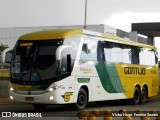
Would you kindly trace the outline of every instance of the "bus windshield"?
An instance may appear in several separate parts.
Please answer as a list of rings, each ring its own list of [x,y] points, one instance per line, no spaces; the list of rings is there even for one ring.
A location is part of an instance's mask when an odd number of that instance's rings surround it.
[[[15,47],[12,59],[11,70],[11,80],[17,80],[23,82],[34,82],[38,81],[51,80],[51,78],[53,83],[53,79],[57,77],[57,67],[55,53],[57,48],[61,45],[63,41],[61,40],[56,40],[52,41],[47,41],[41,42],[43,41],[18,42]]]

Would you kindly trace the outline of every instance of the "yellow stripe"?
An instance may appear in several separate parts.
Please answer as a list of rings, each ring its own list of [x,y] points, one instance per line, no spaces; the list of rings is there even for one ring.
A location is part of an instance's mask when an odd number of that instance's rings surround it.
[[[11,83],[11,86],[16,90],[27,90],[31,89],[32,86],[30,85],[20,85],[13,83]]]

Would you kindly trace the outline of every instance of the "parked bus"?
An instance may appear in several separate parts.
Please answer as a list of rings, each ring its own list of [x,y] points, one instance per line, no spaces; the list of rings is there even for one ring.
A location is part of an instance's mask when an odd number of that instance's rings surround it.
[[[9,92],[10,94],[10,99],[16,102],[20,102],[32,104],[38,110],[46,108],[48,104],[73,104],[78,109],[84,109],[88,102],[124,99],[131,99],[134,104],[137,104],[145,102],[147,98],[155,96],[158,94],[158,60],[157,49],[153,46],[138,43],[112,35],[80,29],[60,29],[58,30],[44,30],[23,35],[18,40],[14,48],[12,58],[11,65],[10,88]]]

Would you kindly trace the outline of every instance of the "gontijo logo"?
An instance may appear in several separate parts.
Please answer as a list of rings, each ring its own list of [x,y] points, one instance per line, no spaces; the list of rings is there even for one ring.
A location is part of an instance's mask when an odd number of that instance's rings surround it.
[[[73,92],[67,92],[63,95],[61,96],[63,97],[65,102],[69,102],[70,100],[70,96],[73,95]]]
[[[145,75],[146,71],[146,69],[145,68],[131,67],[124,67],[124,74],[130,74],[141,75]]]

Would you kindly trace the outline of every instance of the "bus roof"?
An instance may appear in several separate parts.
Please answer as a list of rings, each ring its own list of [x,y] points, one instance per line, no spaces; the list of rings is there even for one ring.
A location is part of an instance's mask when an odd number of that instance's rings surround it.
[[[156,49],[156,47],[149,45],[139,43],[126,39],[113,35],[105,33],[101,33],[87,30],[81,29],[57,29],[53,30],[45,30],[29,33],[24,35],[19,38],[19,40],[50,40],[64,38],[71,36],[76,36],[89,35],[93,36],[98,37],[106,38],[106,41],[114,42],[119,43],[135,46],[143,47],[147,48]]]
[[[83,29],[57,29],[53,30],[43,30],[39,31],[26,34],[20,37],[20,40],[47,40],[52,39],[50,40],[56,39],[65,38],[69,36],[80,35],[84,34],[83,33]]]

